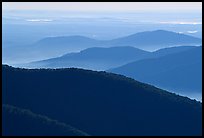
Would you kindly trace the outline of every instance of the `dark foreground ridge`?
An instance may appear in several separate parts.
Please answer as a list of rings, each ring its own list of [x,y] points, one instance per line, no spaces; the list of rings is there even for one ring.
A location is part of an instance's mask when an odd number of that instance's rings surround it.
[[[49,118],[49,117],[37,114],[34,113],[29,110],[25,109],[22,109],[14,106],[8,105],[4,105],[2,106],[3,116],[3,129],[4,127],[3,135],[6,136],[89,136],[88,134],[73,127],[64,123]]]
[[[125,135],[150,136],[154,135],[159,136],[163,135],[168,136],[170,135],[177,136],[181,135],[188,136],[202,135],[202,105],[200,102],[165,91],[150,85],[145,84],[123,76],[110,73],[72,68],[66,69],[25,69],[15,68],[5,65],[2,66],[3,84],[3,104],[10,104],[24,109],[28,109],[35,113],[45,115],[75,127],[86,132],[91,135]]]

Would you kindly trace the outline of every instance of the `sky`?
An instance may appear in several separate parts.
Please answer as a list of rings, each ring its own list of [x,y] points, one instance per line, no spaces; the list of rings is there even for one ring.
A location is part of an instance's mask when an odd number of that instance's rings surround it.
[[[3,10],[56,10],[77,11],[174,11],[178,12],[181,11],[198,12],[202,12],[202,2],[3,2],[2,5]]]
[[[15,39],[13,43],[17,43],[16,40],[28,41],[28,42],[40,39],[47,36],[70,35],[83,35],[88,37],[92,37],[96,39],[111,39],[131,34],[142,31],[147,31],[155,29],[163,29],[183,33],[191,34],[197,37],[201,37],[202,31],[202,2],[2,2],[2,10],[3,37],[10,40]],[[31,39],[26,38],[28,35]]]
[[[145,31],[164,30],[191,35],[197,37],[202,38],[202,2],[2,2],[2,35],[3,43],[2,47],[13,47],[32,44],[46,37],[80,35],[99,40],[108,40],[126,36]],[[15,58],[10,60],[13,61],[20,62],[21,59]],[[6,63],[11,62],[7,60]],[[8,56],[9,59],[12,56]],[[10,52],[9,48],[8,52]]]

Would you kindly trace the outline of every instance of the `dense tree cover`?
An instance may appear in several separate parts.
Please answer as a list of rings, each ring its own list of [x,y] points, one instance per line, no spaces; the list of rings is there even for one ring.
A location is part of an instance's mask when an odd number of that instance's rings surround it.
[[[118,75],[110,73],[72,68],[66,69],[25,69],[15,68],[3,65],[2,67],[3,83],[3,104],[10,104],[22,108],[29,109],[38,114],[42,114],[66,123],[86,132],[91,135],[173,135],[202,135],[202,104],[194,100],[171,93],[160,89],[134,80],[121,75]]]
[[[77,129],[64,123],[54,120],[42,115],[36,114],[26,109],[22,109],[14,106],[8,105],[4,105],[2,106],[3,120],[2,118],[3,134],[5,136],[88,136],[88,134]]]

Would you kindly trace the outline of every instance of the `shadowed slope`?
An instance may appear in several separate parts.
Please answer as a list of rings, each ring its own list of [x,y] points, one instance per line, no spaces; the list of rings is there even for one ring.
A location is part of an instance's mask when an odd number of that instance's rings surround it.
[[[202,104],[198,102],[185,97],[182,97],[168,92],[123,76],[104,72],[98,72],[73,68],[69,69],[31,69],[33,70],[13,68],[8,66],[3,66],[3,104],[10,104],[18,107],[32,110],[34,112],[45,115],[58,120],[72,125],[92,135],[173,135],[201,135],[202,131]]]
[[[88,134],[77,129],[64,123],[54,120],[42,115],[36,114],[32,112],[29,110],[19,108],[14,106],[8,105],[3,105],[2,109],[2,117],[3,135],[6,136],[88,136]]]

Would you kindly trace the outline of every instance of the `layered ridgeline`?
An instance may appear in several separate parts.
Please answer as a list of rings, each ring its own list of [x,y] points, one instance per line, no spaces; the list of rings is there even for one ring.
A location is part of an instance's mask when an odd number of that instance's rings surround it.
[[[201,78],[202,74],[201,70],[202,54],[202,47],[194,46],[184,46],[172,47],[161,49],[153,52],[149,52],[132,47],[125,46],[127,47],[96,48],[89,48],[77,53],[72,53],[66,54],[60,57],[39,61],[33,62],[26,64],[17,65],[18,67],[35,68],[67,68],[71,67],[87,69],[96,70],[107,70],[110,72],[121,74],[135,79],[144,82],[155,85],[161,88],[181,94],[197,100],[201,101],[202,94],[201,85]]]
[[[33,61],[38,60],[40,60],[48,58],[55,57],[71,52],[76,51],[80,51],[87,48],[96,47],[102,47],[125,46],[132,46],[140,49],[149,50],[153,50],[162,48],[170,46],[187,45],[201,45],[202,43],[201,39],[195,37],[177,33],[163,30],[157,30],[155,31],[150,31],[142,32],[112,40],[97,40],[89,38],[82,36],[69,36],[49,37],[45,38],[33,44],[24,46],[3,47],[3,61],[6,62],[20,63]]]
[[[163,88],[168,90],[175,91],[178,93],[194,98],[201,100],[202,96],[202,46],[198,47],[197,47],[177,53],[172,54],[168,54],[168,55],[156,58],[145,59],[143,60],[133,62],[122,66],[117,68],[111,69],[108,71],[111,72],[121,74],[135,79],[143,82],[158,86],[159,88]]]
[[[2,135],[5,136],[88,136],[88,134],[73,127],[64,123],[54,120],[42,115],[36,114],[26,109],[22,109],[14,106],[8,105],[3,105],[2,108],[2,123],[3,131]]]
[[[199,45],[201,44],[201,40],[202,39],[191,36],[183,34],[168,31],[162,30],[158,30],[154,31],[149,31],[141,32],[127,36],[111,40],[97,40],[81,36],[72,36],[52,37],[48,37],[41,40],[34,44],[39,47],[48,49],[48,48],[52,49],[53,48],[59,51],[59,49],[62,50],[70,49],[68,50],[74,49],[78,50],[93,47],[99,46],[100,47],[121,46],[133,46],[137,48],[144,49],[148,49],[154,50],[152,49],[157,49],[169,46],[182,45]]]
[[[192,135],[202,135],[202,104],[194,100],[174,94],[120,75],[109,73],[78,69],[74,68],[66,69],[25,69],[15,68],[4,65],[2,67],[2,84],[3,89],[2,96],[2,104],[9,104],[21,108],[28,109],[35,113],[44,115],[57,120],[71,125],[92,135],[175,135],[183,135],[187,136]]]
[[[112,45],[124,45],[135,46],[135,47],[147,50],[153,50],[163,48],[169,46],[188,45],[200,45],[201,43],[201,39],[187,35],[169,31],[161,30],[157,30],[155,31],[147,31],[138,33],[128,36],[116,39],[110,41]]]
[[[150,54],[150,52],[138,49],[133,47],[123,46],[123,47],[99,48],[93,47],[95,48],[89,48],[81,51],[77,53],[69,53],[62,56],[45,60],[33,62],[26,64],[17,65],[18,67],[37,68],[66,68],[71,67],[87,69],[96,70],[105,70],[123,65],[146,57]]]
[[[70,53],[63,55],[64,56],[49,59],[33,62],[25,64],[20,64],[16,65],[17,67],[36,68],[67,68],[71,67],[87,69],[96,70],[107,70],[111,68],[115,68],[126,64],[131,62],[136,61],[143,59],[159,57],[174,53],[177,53],[191,49],[197,47],[195,46],[187,46],[171,47],[162,49],[152,52],[145,51],[140,49],[128,46],[123,46],[119,47],[115,47],[105,48],[99,47],[89,48],[76,53]]]

